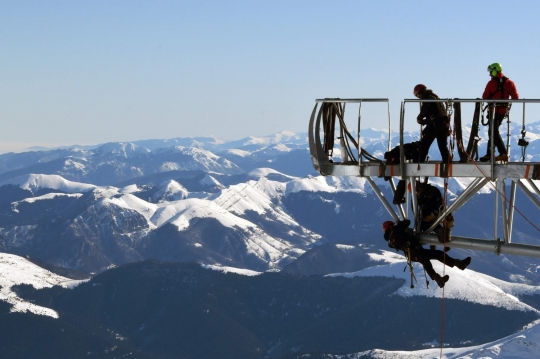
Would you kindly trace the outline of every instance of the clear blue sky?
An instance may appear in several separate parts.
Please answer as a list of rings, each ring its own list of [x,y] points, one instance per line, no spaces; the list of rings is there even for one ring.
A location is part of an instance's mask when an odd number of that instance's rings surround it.
[[[414,84],[424,83],[442,97],[476,98],[480,96],[488,79],[486,68],[491,62],[501,62],[506,75],[514,80],[522,98],[540,98],[540,50],[539,1],[531,1],[277,1],[26,1],[3,1],[0,7],[0,152],[21,150],[32,145],[53,146],[147,139],[213,135],[227,139],[267,135],[284,130],[306,132],[310,113],[317,97],[384,97],[390,99],[393,120],[397,120],[401,100],[411,98]],[[382,128],[376,115],[366,119],[366,125]]]

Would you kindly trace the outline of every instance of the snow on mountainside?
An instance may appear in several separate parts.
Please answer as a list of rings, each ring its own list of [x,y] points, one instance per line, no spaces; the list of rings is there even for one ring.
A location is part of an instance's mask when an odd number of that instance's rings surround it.
[[[204,220],[212,220],[224,229],[245,238],[256,237],[262,243],[275,242],[271,247],[290,254],[303,252],[322,239],[339,243],[340,238],[365,242],[377,242],[372,232],[376,225],[388,217],[377,201],[364,200],[373,197],[373,191],[363,178],[310,176],[313,171],[307,150],[307,136],[284,131],[274,135],[229,141],[201,137],[138,141],[131,143],[108,143],[95,148],[59,150],[0,155],[0,185],[12,184],[32,193],[14,192],[7,186],[1,186],[5,206],[19,211],[16,215],[8,211],[0,230],[0,237],[9,249],[31,244],[45,230],[44,223],[55,223],[59,217],[67,226],[74,225],[68,233],[87,239],[92,236],[94,246],[101,236],[121,240],[120,248],[144,245],[144,238],[165,225],[174,225],[177,231],[194,236],[192,225]],[[490,237],[485,226],[472,220],[475,209],[467,204],[456,213],[455,235],[463,235],[462,230],[481,238]],[[387,130],[365,129],[361,131],[363,143],[368,152],[382,154],[388,145]],[[528,125],[529,153],[534,159],[540,152],[535,149],[540,123]],[[449,202],[469,184],[470,178],[449,180]],[[531,230],[515,226],[520,242],[532,243],[535,239]],[[475,197],[483,205],[491,201],[485,195],[494,189],[487,184]],[[389,183],[375,178],[383,192],[389,193]],[[530,262],[524,270],[536,276],[535,263]],[[405,141],[415,140],[418,133],[406,133]],[[98,228],[86,227],[82,219],[91,220]],[[443,181],[433,177],[430,182],[442,188]],[[379,206],[369,213],[361,211],[373,205]],[[260,252],[265,261],[276,256]],[[321,224],[334,222],[333,231]],[[392,145],[397,144],[397,134],[393,132]],[[433,158],[437,157],[437,147],[432,145]],[[511,133],[519,134],[519,128],[513,125]],[[70,213],[77,217],[76,223],[70,219]],[[361,213],[363,217],[356,217],[351,213]],[[70,197],[59,193],[78,194]],[[113,222],[121,217],[123,222]]]
[[[41,196],[25,198],[12,202],[0,230],[0,243],[8,250],[32,250],[33,243],[48,243],[47,251],[54,263],[91,271],[98,271],[110,266],[140,259],[149,237],[159,230],[171,224],[180,236],[197,228],[201,220],[213,220],[223,229],[215,234],[219,238],[229,232],[245,243],[240,247],[235,247],[227,258],[231,259],[238,255],[252,257],[260,264],[256,268],[279,269],[302,254],[311,245],[322,237],[304,227],[281,208],[280,200],[286,191],[286,184],[267,180],[264,176],[255,181],[224,187],[214,177],[207,174],[200,182],[207,187],[223,188],[208,198],[191,197],[191,193],[174,180],[161,184],[153,195],[146,197],[144,187],[132,185],[121,188],[110,186],[105,187],[71,183],[58,176],[40,176],[40,181],[33,181],[35,187],[54,191]],[[193,251],[202,253],[207,250],[203,241],[211,239],[206,237],[193,243]],[[60,226],[61,238],[55,237],[45,223],[53,222]],[[92,247],[92,251],[77,250],[70,256],[63,248],[69,243],[68,247],[75,250],[77,245]],[[205,261],[209,264],[231,264],[214,258],[208,254]],[[53,192],[60,189],[71,192],[77,189],[87,191],[68,195]],[[63,221],[57,222],[57,208],[62,212]],[[29,180],[15,182],[25,189]],[[25,226],[17,225],[17,218],[22,222]],[[274,171],[268,172],[274,175],[279,175]],[[148,203],[147,198],[156,200]],[[62,206],[60,199],[67,203]],[[56,253],[63,253],[61,258]],[[39,212],[39,216],[31,215]]]
[[[264,137],[252,137],[231,141],[220,140],[213,138],[179,138],[167,140],[153,140],[135,141],[131,143],[108,143],[92,148],[79,149],[73,148],[15,154],[11,153],[0,155],[0,182],[25,174],[35,173],[60,175],[68,180],[99,185],[111,185],[134,178],[170,171],[188,171],[197,170],[227,174],[235,174],[246,173],[261,167],[270,167],[284,174],[303,177],[314,173],[308,151],[307,134],[284,132]],[[361,131],[361,142],[365,150],[375,156],[382,159],[389,142],[387,130],[369,128]],[[528,161],[540,161],[540,122],[527,124],[527,138],[530,142],[525,156]],[[516,145],[522,131],[518,123],[511,123],[511,154],[514,161],[521,160],[521,147]],[[487,127],[480,127],[479,151],[481,155],[486,151]],[[419,132],[406,132],[404,139],[406,143],[419,139]],[[430,151],[430,158],[436,160],[441,157],[436,146],[432,145]],[[392,131],[390,143],[392,147],[399,143],[398,132]],[[470,127],[464,126],[463,131],[466,142]],[[334,152],[338,160],[340,151],[336,148]]]
[[[449,299],[458,299],[481,304],[505,308],[511,310],[534,311],[540,315],[540,312],[519,300],[516,295],[529,294],[540,294],[540,287],[523,284],[505,282],[487,275],[479,273],[469,269],[462,271],[457,268],[443,267],[442,263],[432,260],[435,271],[442,275],[443,271],[451,277],[444,287],[444,298]],[[417,280],[414,284],[414,288],[410,288],[410,271],[402,271],[406,264],[406,259],[401,255],[387,251],[382,251],[382,254],[371,254],[373,260],[379,261],[384,264],[373,266],[354,273],[334,274],[329,276],[341,276],[348,277],[363,276],[403,278],[406,283],[394,294],[406,297],[421,296],[441,298],[443,293],[441,289],[428,276],[429,288],[426,287],[426,277],[421,265],[417,263],[413,264],[414,272]]]
[[[416,283],[414,289],[410,289],[410,277],[403,257],[387,251],[379,225],[389,217],[365,179],[352,177],[313,176],[305,135],[284,132],[271,136],[222,142],[214,138],[194,138],[113,143],[83,150],[58,150],[0,156],[0,251],[27,254],[50,264],[95,273],[123,264],[149,259],[173,262],[197,262],[208,269],[254,276],[265,271],[277,271],[297,263],[296,274],[314,273],[314,269],[331,269],[323,273],[347,272],[331,275],[343,277],[390,277],[404,279],[404,284],[392,294],[406,301],[441,297],[442,292],[432,280],[426,289],[423,269],[415,264]],[[449,254],[459,258],[470,255],[474,258],[469,269],[444,268],[450,279],[444,291],[445,298],[535,316],[539,311],[519,299],[523,296],[540,296],[540,288],[532,285],[540,283],[540,260],[453,249]],[[57,317],[57,312],[22,301],[10,289],[15,283],[28,283],[37,288],[57,284],[66,285],[67,278],[57,277],[28,263],[23,258],[5,254],[1,256],[0,299],[15,305],[13,309]],[[489,216],[478,210],[493,205],[493,188],[488,183],[472,200],[457,211],[454,235],[467,235],[480,238],[493,238]],[[446,357],[480,358],[487,353],[522,353],[536,358],[535,346],[526,344],[539,338],[539,330],[536,325],[517,335],[475,348],[445,349]],[[387,145],[387,131],[370,129],[362,131],[362,142],[369,153],[382,157]],[[532,142],[527,151],[529,160],[540,160],[540,123],[528,129],[528,139]],[[370,351],[367,355],[396,358],[419,354],[410,358],[438,357],[438,351],[434,349],[415,353]],[[537,243],[537,233],[517,221],[514,230],[516,242]],[[471,182],[469,178],[449,180],[449,203]],[[328,261],[338,259],[353,262],[358,266],[329,266]],[[524,212],[534,217],[537,208],[527,202],[530,207],[521,207],[523,202],[515,201]],[[375,178],[385,195],[389,195],[389,183]],[[430,182],[443,189],[443,179],[431,178]],[[404,141],[416,140],[417,134],[408,132]],[[433,159],[440,157],[435,144],[430,152]],[[434,268],[442,274],[443,266],[434,261]],[[22,280],[14,267],[26,274]]]
[[[516,333],[507,337],[488,343],[471,347],[455,348],[442,348],[442,358],[449,359],[527,359],[540,357],[540,320],[537,320]],[[436,359],[441,358],[441,352],[440,348],[428,349],[408,352],[404,351],[386,351],[378,349],[336,357],[342,359],[359,359],[368,357],[374,359]]]
[[[83,192],[89,191],[97,187],[96,186],[89,184],[69,181],[58,175],[30,174],[13,178],[4,182],[0,183],[0,187],[9,184],[16,185],[23,189],[29,190],[34,193],[41,189],[53,189],[68,193]]]
[[[58,313],[54,310],[33,304],[18,297],[11,289],[12,286],[22,284],[32,285],[35,289],[49,288],[58,285],[67,288],[71,288],[82,282],[63,277],[52,273],[38,266],[19,256],[4,253],[0,253],[0,300],[8,303],[12,305],[11,312],[30,312],[36,314],[58,318]]]
[[[208,265],[200,265],[204,268],[212,270],[219,271],[225,273],[233,273],[242,275],[247,276],[256,276],[262,274],[262,272],[259,272],[250,270],[242,269],[231,267],[224,266]]]
[[[294,193],[302,191],[315,192],[326,192],[330,193],[341,192],[350,192],[365,193],[365,191],[371,191],[371,187],[366,185],[366,179],[355,177],[334,177],[330,176],[326,177],[319,176],[315,177],[311,176],[307,176],[307,178],[303,178],[298,180],[292,181],[287,184],[287,193]]]

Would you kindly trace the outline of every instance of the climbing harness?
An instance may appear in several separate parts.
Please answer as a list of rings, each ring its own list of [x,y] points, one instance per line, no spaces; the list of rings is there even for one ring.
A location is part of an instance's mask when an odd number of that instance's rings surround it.
[[[526,156],[526,151],[527,147],[529,144],[529,142],[525,140],[526,133],[525,122],[525,103],[523,103],[523,115],[522,122],[521,137],[518,141],[518,146],[522,147],[521,148],[521,162],[525,162]]]
[[[408,265],[409,268],[411,277],[411,281],[410,288],[414,288],[413,278],[416,283],[417,281],[413,269],[411,253],[410,244],[411,246],[410,242],[407,242],[407,265],[404,269],[404,272],[406,269]]]
[[[450,142],[449,140],[450,147],[448,150],[448,162],[452,162],[454,157],[455,137],[456,131],[452,129],[451,123],[451,119],[453,114],[453,103],[454,102],[451,101],[447,102],[447,109],[448,123],[449,125],[448,129],[450,137]]]

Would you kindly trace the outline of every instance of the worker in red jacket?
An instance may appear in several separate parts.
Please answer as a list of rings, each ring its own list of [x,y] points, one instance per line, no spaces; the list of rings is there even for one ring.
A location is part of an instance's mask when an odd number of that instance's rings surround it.
[[[494,63],[488,66],[488,71],[491,77],[490,81],[487,84],[482,97],[484,99],[520,99],[514,82],[502,74],[502,66],[498,63]],[[508,160],[507,150],[499,131],[499,128],[503,120],[508,114],[510,107],[507,103],[495,103],[494,124],[494,144],[500,155],[495,157],[495,161],[502,161],[507,162]],[[483,162],[490,161],[491,157],[491,137],[489,137],[487,148],[487,154],[479,159]],[[489,106],[488,114],[488,118],[491,119],[493,106]],[[489,123],[489,129],[488,136],[491,136],[491,123]]]

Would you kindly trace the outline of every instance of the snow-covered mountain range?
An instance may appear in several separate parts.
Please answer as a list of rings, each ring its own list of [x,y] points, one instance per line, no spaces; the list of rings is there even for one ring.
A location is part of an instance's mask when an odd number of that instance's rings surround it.
[[[380,223],[390,218],[364,179],[349,177],[321,177],[311,168],[306,135],[283,132],[272,136],[229,141],[212,138],[184,138],[113,143],[92,147],[76,147],[0,155],[0,243],[2,274],[0,299],[13,306],[12,311],[25,311],[55,317],[59,315],[54,309],[26,302],[10,289],[16,284],[28,284],[38,289],[68,283],[68,279],[31,266],[23,257],[53,266],[90,273],[99,273],[125,264],[147,260],[171,262],[197,262],[209,269],[229,268],[228,271],[254,274],[267,271],[303,274],[327,274],[340,277],[388,277],[409,280],[408,272],[403,273],[403,257],[389,252],[380,232]],[[471,255],[473,262],[465,272],[436,265],[437,272],[447,271],[451,278],[445,289],[445,298],[538,315],[538,307],[523,299],[540,297],[540,259],[504,256],[453,249],[451,255],[460,258]],[[492,226],[486,226],[492,213],[478,210],[493,204],[492,187],[486,186],[467,204],[455,213],[456,223],[454,234],[483,238],[493,237]],[[362,132],[365,149],[381,159],[388,146],[385,130],[368,129]],[[417,272],[418,283],[412,291],[406,282],[393,296],[433,298],[441,296],[441,291],[432,284],[428,290],[423,285],[423,273]],[[540,161],[540,122],[527,125],[527,161]],[[539,233],[523,219],[515,218],[514,233],[521,243],[537,243]],[[469,183],[469,179],[451,179],[449,183],[449,201]],[[520,211],[538,219],[538,209],[518,193]],[[514,149],[520,130],[515,125],[512,129]],[[418,133],[407,133],[405,141],[418,140]],[[376,181],[388,195],[388,183],[381,179]],[[374,351],[357,356],[395,355]],[[437,147],[432,145],[431,158],[438,158]],[[513,149],[512,156],[517,161],[522,153]],[[442,187],[442,181],[432,178],[431,183]],[[397,133],[391,143],[397,144]],[[532,326],[527,333],[535,333]]]

